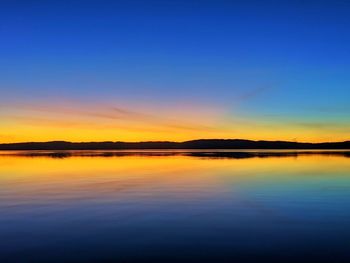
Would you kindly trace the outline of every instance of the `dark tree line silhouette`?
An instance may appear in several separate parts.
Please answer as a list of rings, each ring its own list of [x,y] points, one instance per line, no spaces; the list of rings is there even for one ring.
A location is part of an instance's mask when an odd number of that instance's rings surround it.
[[[194,140],[182,142],[155,141],[143,142],[113,142],[109,141],[103,142],[78,142],[80,143],[62,141],[40,142],[10,143],[4,144],[0,144],[0,150],[118,150],[141,149],[350,149],[350,141],[338,142],[312,143],[304,143],[284,141],[258,141],[234,139],[203,139],[199,140]]]

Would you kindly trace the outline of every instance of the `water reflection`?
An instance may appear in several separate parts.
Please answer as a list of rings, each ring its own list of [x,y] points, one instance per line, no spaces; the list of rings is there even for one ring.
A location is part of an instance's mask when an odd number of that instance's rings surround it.
[[[36,151],[0,151],[0,155],[4,156],[33,157],[67,158],[76,156],[83,157],[113,157],[136,156],[186,156],[208,158],[229,158],[233,159],[252,158],[257,157],[261,158],[270,157],[294,157],[306,155],[325,155],[340,156],[350,158],[350,150],[272,150],[267,150],[263,151],[259,150],[167,150],[109,150],[105,151],[93,150],[92,151],[86,150],[81,151],[77,150],[65,151],[48,151],[38,150]]]
[[[2,240],[0,248],[0,262],[205,262],[316,262],[348,262],[350,256],[348,252],[350,233],[350,162],[348,151],[329,152],[301,151],[296,152],[282,151],[261,152],[257,151],[226,152],[222,151],[176,151],[110,152],[100,151],[46,152],[3,152],[0,157],[0,235]]]

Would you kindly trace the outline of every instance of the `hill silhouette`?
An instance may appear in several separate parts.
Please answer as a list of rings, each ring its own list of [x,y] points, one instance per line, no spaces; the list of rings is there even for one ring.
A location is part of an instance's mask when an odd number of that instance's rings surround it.
[[[202,139],[198,140],[193,140],[182,142],[156,141],[138,142],[123,142],[119,141],[115,142],[108,141],[104,142],[73,142],[61,141],[39,142],[9,143],[0,144],[0,150],[105,150],[154,149],[350,149],[350,141],[338,142],[310,143],[304,143],[284,141],[258,141],[235,139]]]

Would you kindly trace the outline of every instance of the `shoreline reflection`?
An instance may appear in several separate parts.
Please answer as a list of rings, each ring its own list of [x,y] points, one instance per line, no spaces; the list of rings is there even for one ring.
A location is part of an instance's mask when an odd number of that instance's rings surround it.
[[[60,150],[52,151],[32,150],[34,151],[0,151],[0,156],[35,157],[44,157],[61,159],[73,157],[122,157],[133,156],[156,157],[162,157],[181,156],[211,159],[235,159],[258,158],[281,157],[295,157],[309,155],[337,156],[350,158],[350,150],[216,150],[141,150],[111,150],[107,151],[93,150],[78,150],[64,151]]]

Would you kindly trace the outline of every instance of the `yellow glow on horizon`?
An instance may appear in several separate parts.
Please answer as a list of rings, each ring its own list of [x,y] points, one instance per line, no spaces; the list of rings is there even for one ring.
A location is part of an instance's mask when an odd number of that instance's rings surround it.
[[[56,191],[52,191],[48,194],[53,197],[57,194],[66,199],[83,196],[122,196],[128,193],[141,192],[148,192],[144,189],[157,189],[154,194],[173,194],[177,198],[192,197],[201,193],[193,189],[203,188],[207,190],[204,194],[235,185],[253,181],[257,183],[262,182],[266,183],[280,181],[296,180],[296,174],[302,175],[297,180],[310,180],[309,176],[316,176],[322,178],[323,174],[327,176],[331,173],[336,177],[347,175],[346,171],[350,170],[350,163],[347,158],[339,156],[307,155],[296,157],[279,157],[236,159],[210,159],[182,156],[135,156],[113,157],[71,157],[63,159],[58,159],[46,157],[27,157],[11,155],[7,156],[0,154],[0,181],[3,185],[16,183],[17,198],[43,198],[48,196],[47,186],[54,183]],[[170,189],[181,189],[181,194],[173,192]],[[285,167],[289,167],[289,171],[285,171]]]
[[[25,105],[0,113],[0,143],[6,143],[61,140],[74,142],[95,141],[127,141],[131,142],[144,141],[182,141],[198,139],[239,139],[262,140],[280,140],[306,142],[343,141],[349,139],[347,129],[327,129],[321,128],[319,129],[299,126],[287,122],[267,121],[255,118],[247,119],[240,118],[228,120],[222,112],[209,111],[206,107],[168,108],[143,108],[139,105],[132,107],[132,110],[106,105],[85,105],[66,104],[62,105]]]
[[[216,130],[192,130],[164,128],[151,128],[146,126],[142,128],[141,127],[128,129],[122,128],[108,128],[96,126],[97,127],[55,127],[39,125],[37,126],[15,125],[8,125],[5,129],[1,129],[5,135],[0,134],[0,143],[8,143],[36,141],[40,142],[47,141],[60,140],[76,142],[99,141],[125,141],[129,142],[146,141],[183,141],[197,139],[239,139],[262,140],[280,140],[306,142],[343,141],[350,139],[347,134],[332,134],[322,131],[316,132],[305,129],[296,129],[293,127],[285,127],[278,130],[274,130],[258,128],[252,129],[242,126],[237,126],[234,130],[230,128],[223,128]]]

